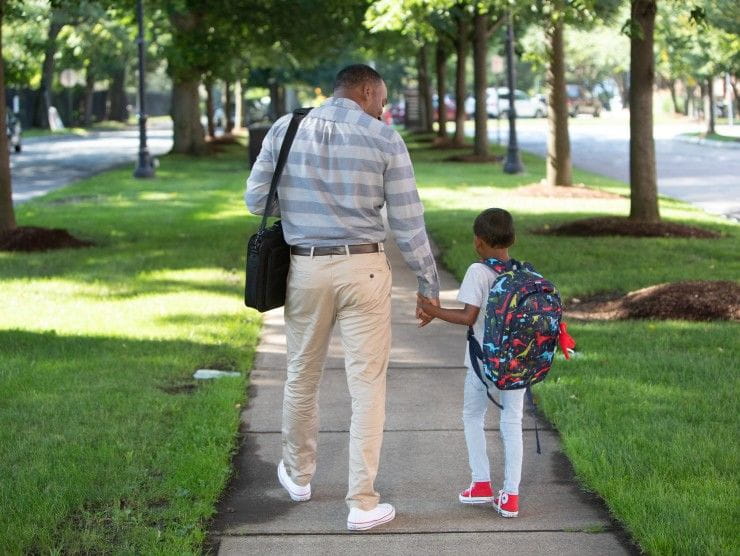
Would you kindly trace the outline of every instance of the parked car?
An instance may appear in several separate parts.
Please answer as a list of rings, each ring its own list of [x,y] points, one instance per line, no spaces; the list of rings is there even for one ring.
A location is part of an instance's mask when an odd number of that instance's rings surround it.
[[[20,120],[15,114],[8,110],[6,113],[6,130],[8,141],[8,146],[16,152],[21,152],[22,148],[22,141],[21,137],[22,131]]]
[[[582,86],[575,84],[568,84],[566,87],[568,110],[570,116],[574,117],[580,114],[590,114],[594,117],[599,117],[603,107],[601,102],[592,93]]]
[[[397,125],[400,125],[404,123],[405,113],[405,103],[403,99],[398,102],[394,103],[390,105],[390,111],[393,123]]]
[[[445,95],[444,102],[446,109],[447,121],[453,121],[456,117],[456,103],[449,95]],[[432,99],[434,115],[434,120],[438,122],[438,95],[434,94]]]
[[[522,91],[515,89],[514,94],[515,109],[517,117],[533,117],[535,118],[544,117],[546,110],[537,99],[530,97]],[[499,101],[499,109],[502,117],[508,117],[509,103],[509,89],[506,87],[501,87],[497,89]]]
[[[486,100],[487,114],[489,118],[496,118],[499,116],[498,97],[495,87],[488,87],[486,90]],[[464,105],[467,117],[470,119],[474,118],[475,114],[475,100],[474,96],[470,95],[466,98]]]
[[[540,106],[543,111],[543,116],[546,116],[548,111],[548,100],[547,95],[540,93],[532,95],[532,98],[538,102],[539,102]]]

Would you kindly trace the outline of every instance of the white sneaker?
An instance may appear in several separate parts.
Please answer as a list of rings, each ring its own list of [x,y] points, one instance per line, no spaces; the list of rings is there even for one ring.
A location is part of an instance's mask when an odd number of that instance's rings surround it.
[[[278,465],[277,469],[279,482],[288,493],[293,501],[308,501],[311,497],[311,489],[310,484],[303,486],[298,485],[292,481],[285,468],[283,460],[281,460]]]
[[[351,508],[347,520],[347,528],[350,530],[367,530],[382,524],[392,521],[395,517],[395,508],[390,504],[378,504],[374,509],[367,511],[362,510],[358,508]]]

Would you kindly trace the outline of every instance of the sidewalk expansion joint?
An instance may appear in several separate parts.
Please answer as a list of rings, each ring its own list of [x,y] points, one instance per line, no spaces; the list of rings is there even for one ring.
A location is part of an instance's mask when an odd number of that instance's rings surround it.
[[[491,534],[513,534],[552,533],[579,533],[598,534],[613,533],[617,530],[613,527],[606,526],[595,532],[584,529],[561,528],[545,529],[516,529],[494,530],[455,530],[433,531],[396,531],[354,532],[350,531],[342,532],[280,532],[264,533],[260,532],[230,533],[218,533],[221,538],[256,537],[314,536],[352,536],[363,535],[386,536],[417,535],[468,535]]]
[[[466,371],[464,365],[437,366],[411,365],[403,363],[401,363],[394,365],[389,365],[388,370],[393,371],[421,370],[428,371],[441,371],[454,369],[462,372]],[[255,367],[248,372],[266,372],[281,371],[285,372],[287,368],[283,367]],[[345,366],[328,366],[323,369],[324,371],[345,370]]]
[[[446,429],[442,428],[432,429],[422,429],[417,428],[413,429],[384,429],[383,433],[417,433],[440,432],[463,432],[463,428],[452,428]],[[246,434],[281,434],[282,430],[253,430],[247,429]],[[318,433],[326,433],[339,434],[350,433],[349,429],[333,429],[327,430],[321,429]],[[500,432],[500,428],[485,428],[485,432]],[[534,432],[536,428],[532,427],[523,427],[522,431]],[[543,431],[541,430],[551,431],[552,429],[540,426],[538,430]]]

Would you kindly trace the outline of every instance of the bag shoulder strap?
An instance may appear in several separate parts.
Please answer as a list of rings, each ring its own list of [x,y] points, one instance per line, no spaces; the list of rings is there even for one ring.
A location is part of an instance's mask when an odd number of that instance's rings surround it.
[[[265,229],[269,210],[273,203],[277,195],[277,187],[299,125],[302,119],[310,112],[311,108],[299,108],[294,111],[280,149],[274,172],[272,178],[270,187],[261,224],[259,230]]]

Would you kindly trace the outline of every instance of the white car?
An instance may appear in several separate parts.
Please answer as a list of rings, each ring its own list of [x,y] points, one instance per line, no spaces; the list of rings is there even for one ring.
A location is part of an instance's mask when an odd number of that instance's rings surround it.
[[[488,87],[486,90],[486,96],[487,114],[489,118],[496,118],[499,116],[498,97],[496,89],[493,87]],[[475,114],[475,100],[474,96],[468,96],[465,101],[464,105],[466,114],[468,118],[474,118]]]
[[[538,99],[532,98],[522,91],[515,89],[514,94],[515,109],[517,117],[532,117],[537,118],[546,116],[546,109]],[[501,87],[497,89],[499,110],[503,118],[508,117],[509,103],[509,90],[505,87]]]

